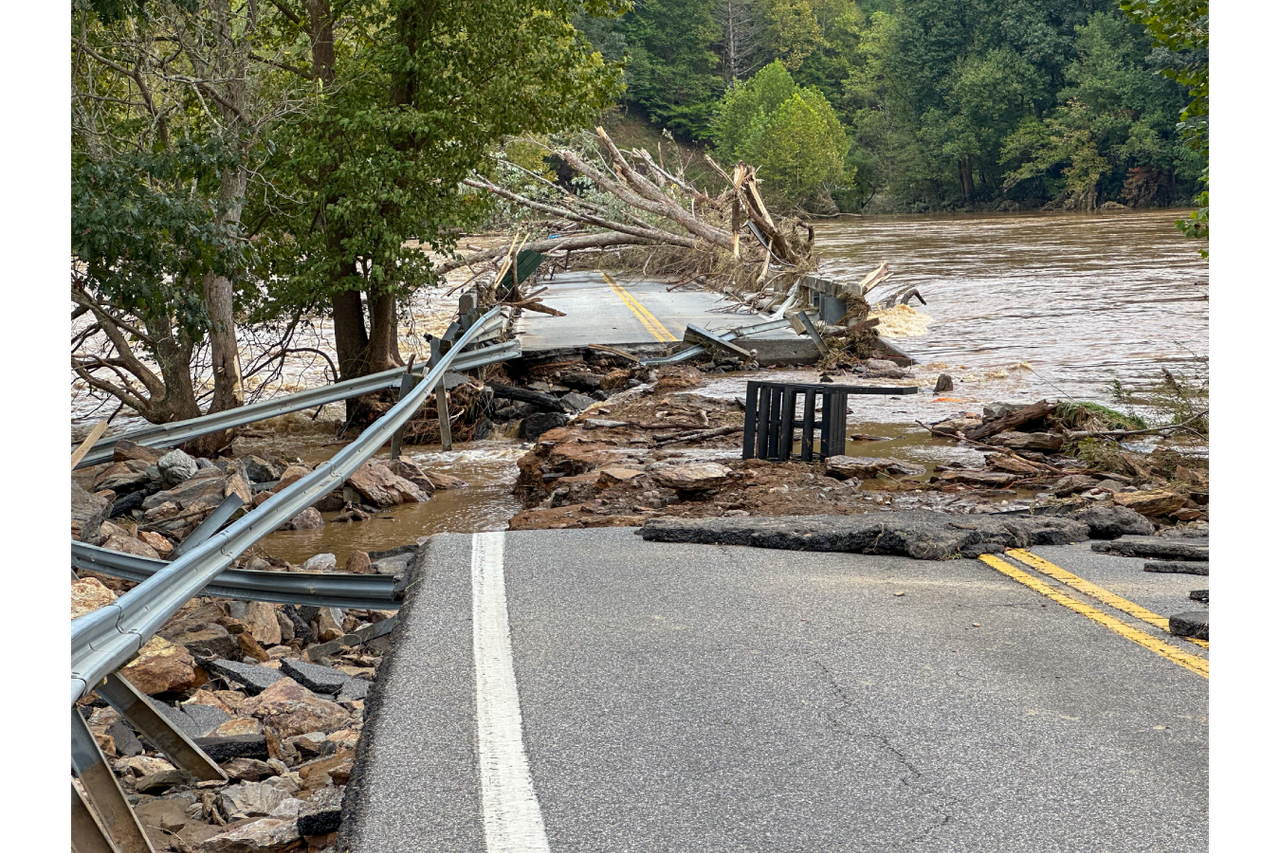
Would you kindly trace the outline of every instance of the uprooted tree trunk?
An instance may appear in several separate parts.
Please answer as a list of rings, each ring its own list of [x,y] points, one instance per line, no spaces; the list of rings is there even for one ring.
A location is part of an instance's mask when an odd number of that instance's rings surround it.
[[[675,252],[666,269],[735,293],[758,292],[771,287],[774,294],[784,294],[797,279],[814,268],[812,229],[777,224],[764,204],[753,168],[739,162],[731,176],[708,156],[707,160],[725,180],[725,188],[715,197],[691,185],[682,175],[657,164],[646,150],[634,150],[625,155],[602,128],[597,128],[602,150],[600,162],[590,162],[572,149],[555,152],[600,190],[622,202],[621,211],[593,203],[531,173],[525,174],[559,193],[553,201],[534,199],[477,175],[463,182],[532,210],[598,230],[591,233],[529,243],[523,247],[540,252],[630,248]],[[511,256],[511,250],[497,249],[445,262],[435,268],[438,273]]]

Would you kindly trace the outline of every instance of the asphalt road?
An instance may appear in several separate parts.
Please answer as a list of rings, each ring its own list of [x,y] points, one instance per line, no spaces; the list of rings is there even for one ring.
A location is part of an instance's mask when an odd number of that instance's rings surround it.
[[[413,586],[373,698],[346,825],[351,851],[736,851],[1163,851],[1202,851],[1208,848],[1208,679],[976,560],[939,561],[642,542],[631,529],[438,535]],[[1089,572],[1079,548],[1050,555],[1074,570]]]
[[[550,289],[538,297],[547,305],[564,312],[567,316],[559,317],[525,311],[515,327],[525,349],[534,350],[591,344],[619,344],[682,340],[686,326],[691,323],[712,331],[763,322],[760,316],[723,312],[732,304],[716,294],[694,290],[668,290],[671,285],[651,280],[632,280],[615,277],[616,286],[611,285],[601,274],[593,272],[560,273],[544,284]],[[790,339],[796,336],[789,328],[763,336]]]

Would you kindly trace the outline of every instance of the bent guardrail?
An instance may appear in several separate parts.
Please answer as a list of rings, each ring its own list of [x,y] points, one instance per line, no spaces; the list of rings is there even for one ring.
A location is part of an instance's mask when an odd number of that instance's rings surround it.
[[[115,445],[121,440],[128,440],[141,445],[156,448],[172,447],[210,433],[375,392],[398,385],[406,371],[402,367],[394,369],[228,410],[182,421],[148,427],[98,441],[75,467],[80,468],[109,461],[113,458]],[[452,370],[468,370],[516,357],[521,354],[521,345],[517,339],[472,352],[458,352],[462,347],[490,337],[498,331],[490,325],[476,333],[475,337],[455,346],[448,354],[455,355]],[[429,367],[425,363],[412,370],[416,375]]]
[[[255,510],[219,532],[108,605],[71,621],[71,703],[75,702],[94,688],[103,678],[125,665],[182,605],[213,581],[241,554],[254,543],[283,524],[344,481],[390,439],[393,433],[409,420],[450,369],[463,348],[501,322],[500,308],[493,308],[465,332],[452,349],[432,365],[425,379],[355,440],[309,474],[274,495]]]
[[[393,575],[375,574],[259,571],[228,568],[199,592],[204,595],[307,606],[387,610],[398,609],[396,579]],[[78,570],[88,570],[139,583],[147,581],[171,564],[167,562],[111,550],[84,543],[72,542],[72,567]]]

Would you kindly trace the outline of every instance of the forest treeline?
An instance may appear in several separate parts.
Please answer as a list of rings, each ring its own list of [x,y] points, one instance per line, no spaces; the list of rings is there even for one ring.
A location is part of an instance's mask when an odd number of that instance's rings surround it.
[[[1189,204],[1200,190],[1207,141],[1178,126],[1189,100],[1187,80],[1203,72],[1207,108],[1207,3],[1172,0],[1127,3],[1129,14],[1114,0],[636,0],[632,11],[618,18],[581,19],[580,27],[606,59],[625,62],[623,108],[687,140],[703,143],[730,157],[753,153],[763,178],[794,174],[799,151],[773,152],[780,164],[770,164],[768,145],[742,143],[741,135],[754,129],[778,141],[803,136],[823,143],[809,149],[814,160],[839,159],[839,169],[811,164],[822,180],[785,178],[786,194],[813,209],[935,210],[975,206],[1093,208],[1109,200],[1132,206]],[[1153,42],[1151,22],[1161,16],[1202,17],[1203,49],[1184,43],[1171,47]],[[755,96],[767,109],[743,119],[725,116],[741,106],[743,87],[787,89],[811,105],[806,111],[786,97]],[[783,108],[791,110],[789,133],[760,127]],[[843,134],[821,128],[835,120]]]

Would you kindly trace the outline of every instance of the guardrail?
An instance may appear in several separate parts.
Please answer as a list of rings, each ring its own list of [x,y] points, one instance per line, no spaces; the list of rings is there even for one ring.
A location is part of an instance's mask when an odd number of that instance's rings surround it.
[[[500,309],[494,308],[482,317],[461,336],[453,347],[432,364],[424,380],[354,441],[309,474],[272,496],[253,512],[237,520],[108,605],[71,621],[71,700],[73,704],[105,678],[127,663],[170,617],[223,572],[244,551],[337,486],[368,460],[409,420],[472,341],[490,333],[502,320]]]
[[[116,443],[125,439],[141,445],[156,448],[172,447],[206,434],[371,393],[398,385],[406,371],[401,367],[386,371],[240,407],[187,420],[147,427],[97,442],[75,467],[80,468],[112,460]],[[468,370],[516,357],[522,352],[519,340],[514,340],[468,353],[457,352],[461,347],[457,345],[448,352],[457,354],[452,366],[453,370]],[[466,342],[477,343],[491,338],[501,330],[487,327]],[[425,364],[414,369],[414,374],[422,373],[429,367]]]
[[[731,329],[721,334],[724,338],[730,341],[787,328],[792,324],[786,319],[777,319],[754,325]],[[641,360],[641,364],[646,367],[672,364],[686,360],[707,351],[706,345],[696,344],[671,356]]]
[[[201,594],[229,598],[308,606],[387,610],[399,609],[395,576],[379,574],[255,571],[228,568],[200,590]],[[111,550],[84,543],[72,542],[72,566],[76,569],[93,571],[136,582],[145,582],[172,564],[167,562]]]

